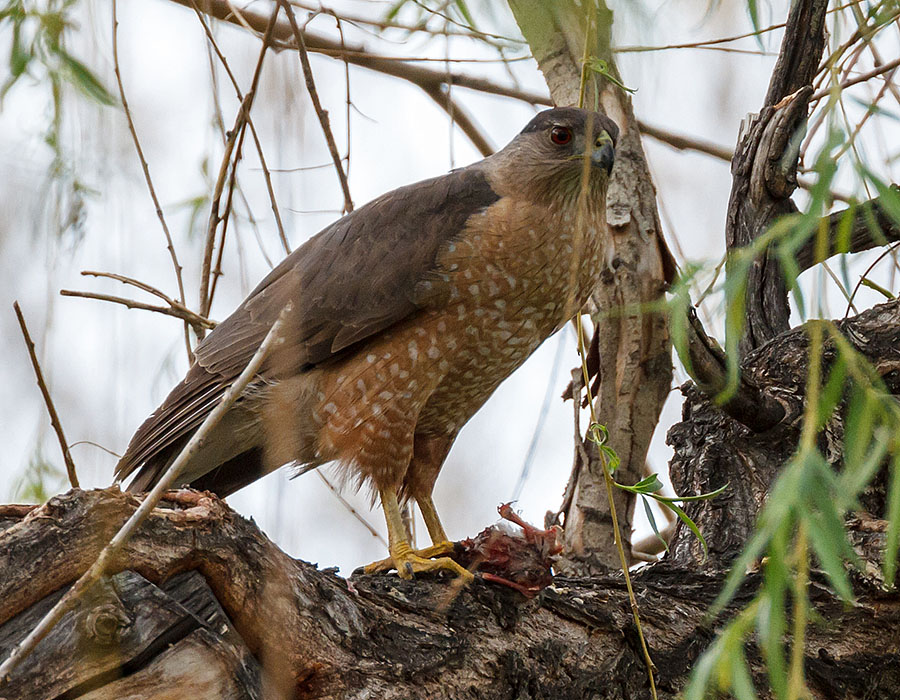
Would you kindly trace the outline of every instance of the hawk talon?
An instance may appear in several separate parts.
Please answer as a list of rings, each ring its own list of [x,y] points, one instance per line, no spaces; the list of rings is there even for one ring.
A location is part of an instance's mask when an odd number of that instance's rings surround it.
[[[364,568],[366,575],[396,569],[401,579],[412,579],[416,573],[421,573],[435,571],[448,571],[454,573],[465,583],[469,583],[474,580],[474,575],[455,561],[449,557],[427,558],[418,554],[433,551],[435,555],[448,545],[452,548],[454,544],[446,541],[425,549],[417,551],[412,550],[408,544],[400,543],[394,547],[390,558],[372,563]]]
[[[432,559],[438,557],[442,557],[455,551],[456,544],[448,540],[445,540],[419,550],[411,550],[411,554],[416,557],[422,559]],[[365,574],[383,573],[395,568],[394,560],[390,557],[373,562],[365,566],[363,570]]]

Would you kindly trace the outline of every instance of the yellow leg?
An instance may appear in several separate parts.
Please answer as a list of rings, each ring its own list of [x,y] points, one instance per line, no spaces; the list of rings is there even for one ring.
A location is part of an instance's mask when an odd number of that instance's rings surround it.
[[[448,538],[440,521],[430,494],[429,495],[417,497],[417,501],[430,536],[433,546],[417,551],[418,555],[426,558],[444,555],[453,551],[454,545]]]
[[[373,573],[395,567],[400,578],[411,579],[415,573],[428,571],[447,570],[455,573],[467,582],[474,578],[470,572],[448,557],[442,557],[435,559],[424,557],[413,551],[406,537],[396,493],[391,489],[379,490],[388,529],[390,559],[373,563],[364,568],[366,573]],[[432,505],[431,510],[438,527],[443,532]],[[431,524],[428,529],[431,535]],[[447,550],[435,553],[446,553]]]

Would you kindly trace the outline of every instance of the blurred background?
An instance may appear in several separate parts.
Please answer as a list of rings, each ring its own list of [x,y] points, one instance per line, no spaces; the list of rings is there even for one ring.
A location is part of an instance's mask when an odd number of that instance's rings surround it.
[[[117,457],[136,428],[188,369],[181,321],[97,300],[59,296],[62,288],[159,301],[113,281],[80,276],[81,270],[115,271],[177,296],[175,274],[121,106],[106,106],[82,93],[88,81],[54,84],[38,61],[3,94],[0,114],[0,501],[38,501],[67,488],[63,465],[12,309],[17,298],[31,329],[84,488],[108,486]],[[240,103],[193,10],[166,0],[137,0],[118,6],[120,69],[129,107],[181,263],[188,305],[197,309],[201,260],[212,192],[223,154],[222,129],[230,129]],[[660,49],[753,32],[746,2],[613,1],[618,65],[640,119],[653,127],[732,149],[743,117],[761,104],[782,35],[778,28],[721,45]],[[497,519],[497,505],[513,498],[526,519],[538,523],[559,506],[572,461],[572,409],[559,398],[577,362],[573,333],[567,329],[550,339],[503,385],[461,433],[437,484],[435,499],[451,539],[470,537]],[[471,163],[482,157],[443,109],[412,84],[320,54],[310,54],[318,91],[349,173],[350,192],[357,207],[390,189]],[[487,0],[436,3],[322,0],[344,20],[323,11],[309,19],[308,29],[385,56],[546,95],[545,84],[505,5]],[[288,238],[293,249],[339,216],[344,199],[294,51],[268,53],[252,113],[263,147]],[[344,503],[315,472],[293,480],[283,468],[228,499],[293,556],[348,572],[385,554],[383,518],[364,495],[344,491]],[[731,182],[728,160],[644,139],[665,232],[677,259],[703,264],[693,299],[710,283],[724,250],[724,219]],[[248,136],[211,317],[221,321],[284,254],[257,154]],[[113,61],[110,0],[26,2],[26,10],[62,12],[73,23],[65,32],[65,51],[88,67],[118,103]],[[885,180],[894,181],[898,139],[896,86],[877,110],[870,107],[885,81],[864,82],[845,98],[847,129],[873,115],[855,143]],[[450,93],[496,149],[508,142],[539,108],[525,102],[455,86]],[[260,50],[260,39],[239,27],[211,22],[213,33],[243,91],[248,89]],[[849,307],[840,289],[821,268],[803,278],[804,314],[842,317]],[[652,469],[664,474],[669,456],[664,433],[679,418],[680,393],[672,393],[648,458]],[[837,277],[849,280],[876,261],[879,250],[834,263]],[[851,168],[839,171],[833,187],[840,196],[870,197]],[[756,5],[761,28],[784,21],[788,2],[776,1]],[[714,292],[704,300],[703,319],[722,338],[721,297]],[[830,45],[838,46],[855,28],[848,12],[833,12]],[[887,257],[868,276],[886,289],[895,289],[896,263]],[[896,24],[876,38],[884,56],[898,55]],[[0,56],[9,55],[16,40],[9,22],[0,24]],[[853,299],[860,310],[884,297],[867,287]],[[865,53],[852,69],[857,74],[872,69],[873,57]],[[319,5],[295,2],[301,23]],[[264,13],[269,6],[251,2],[248,8]],[[686,376],[676,367],[676,388]]]

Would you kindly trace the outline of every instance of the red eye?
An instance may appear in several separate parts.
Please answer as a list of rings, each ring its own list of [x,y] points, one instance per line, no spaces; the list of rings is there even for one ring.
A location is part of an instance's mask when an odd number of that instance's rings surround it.
[[[561,126],[554,126],[550,132],[550,138],[553,143],[557,145],[567,145],[572,139],[572,132],[569,128]]]

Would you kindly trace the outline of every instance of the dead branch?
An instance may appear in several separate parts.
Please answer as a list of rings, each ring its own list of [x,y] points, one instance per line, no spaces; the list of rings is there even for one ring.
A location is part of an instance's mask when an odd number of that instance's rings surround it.
[[[900,58],[879,66],[872,70],[844,81],[837,86],[825,88],[812,95],[811,101],[816,101],[828,96],[835,90],[843,91],[848,88],[876,77],[900,67]]]
[[[248,113],[247,123],[251,131],[263,173],[269,198],[279,235],[285,254],[290,254],[291,248],[285,230],[275,194],[270,172],[263,151],[261,141],[252,118]],[[196,0],[192,0],[192,6],[212,48],[226,72],[233,86],[238,100],[242,102],[244,97],[239,85],[204,16],[197,5]]]
[[[253,100],[254,92],[249,92],[245,96],[238,110],[234,126],[227,134],[223,155],[212,197],[212,201],[202,262],[200,288],[200,314],[208,317],[211,303],[210,285],[211,281],[212,259],[218,225],[224,220],[224,216],[220,213],[220,204],[231,162],[231,157],[238,139],[243,133],[242,127],[245,122],[247,112]],[[233,169],[238,164],[235,159]]]
[[[247,127],[250,121],[251,102],[243,113],[244,119],[240,126],[240,133],[234,153],[234,159],[230,172],[227,198],[224,211],[220,218],[222,224],[215,266],[212,273],[212,280],[209,295],[209,304],[210,308],[216,291],[218,280],[222,274],[222,263],[225,246],[225,240],[233,206],[233,199],[237,186],[237,171],[238,165],[243,155],[243,146]],[[265,56],[268,50],[271,39],[271,33],[276,23],[279,9],[277,5],[273,11],[266,33],[263,38],[248,95],[255,95],[257,90]]]
[[[330,125],[330,121],[327,112],[322,107],[315,84],[303,33],[298,26],[291,7],[286,0],[276,0],[284,9],[291,27],[298,52],[305,79],[306,87],[324,135],[340,183],[344,198],[342,213],[347,214],[353,210],[353,204],[346,175],[341,161]]]
[[[184,308],[179,302],[174,300],[159,289],[139,280],[116,273],[96,271],[84,270],[79,274],[86,276],[111,279],[142,290],[163,300],[170,306]]]
[[[104,294],[63,289],[59,292],[61,296],[87,298],[120,304],[130,309],[139,309],[159,313],[180,319],[194,327],[208,330],[215,327],[216,322],[181,306],[179,302],[173,300],[173,305],[166,307],[148,304],[127,298]]]
[[[642,134],[650,137],[678,150],[690,150],[702,153],[723,160],[730,162],[733,156],[733,151],[728,148],[714,144],[705,140],[677,134],[653,126],[638,119],[638,125]]]
[[[77,489],[79,485],[75,467],[63,429],[45,381],[35,349],[35,345],[30,336],[24,317],[17,301],[13,305],[24,340],[27,347],[38,386],[41,392],[50,418],[51,424],[57,437],[64,460],[70,486]]]

